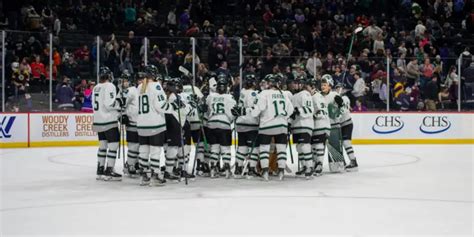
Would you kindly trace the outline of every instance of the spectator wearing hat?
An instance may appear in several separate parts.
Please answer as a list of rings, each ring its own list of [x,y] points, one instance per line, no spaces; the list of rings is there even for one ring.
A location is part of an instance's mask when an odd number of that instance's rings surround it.
[[[438,100],[438,96],[439,90],[437,82],[438,78],[438,75],[433,75],[432,79],[426,85],[424,90],[425,102],[426,110],[431,111],[436,111],[436,105]]]

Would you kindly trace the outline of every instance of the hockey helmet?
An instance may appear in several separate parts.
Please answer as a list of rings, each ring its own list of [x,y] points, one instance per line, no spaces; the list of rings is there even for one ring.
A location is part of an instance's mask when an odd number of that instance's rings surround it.
[[[157,67],[151,64],[149,64],[144,67],[143,71],[146,77],[152,79],[156,81],[161,79],[163,79],[159,77],[159,71]]]
[[[101,80],[108,80],[113,81],[113,76],[112,72],[108,67],[104,66],[102,66],[101,68],[100,66],[99,72],[99,76]]]
[[[255,74],[251,73],[244,75],[244,83],[243,85],[247,88],[248,88],[252,87],[256,85],[257,81]]]
[[[329,74],[324,74],[321,79],[322,83],[327,83],[332,87],[334,86],[334,82],[332,76]]]
[[[221,94],[227,92],[227,88],[228,84],[227,75],[223,74],[219,74],[217,77],[216,86],[216,91]]]

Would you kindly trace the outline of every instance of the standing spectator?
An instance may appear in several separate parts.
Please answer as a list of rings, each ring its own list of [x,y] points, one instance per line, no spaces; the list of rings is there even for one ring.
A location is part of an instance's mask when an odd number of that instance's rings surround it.
[[[408,63],[407,68],[407,85],[409,86],[413,86],[417,81],[418,83],[418,79],[421,73],[420,72],[418,64],[418,60],[416,58],[412,58],[412,60]]]
[[[315,76],[315,73],[317,73],[317,71],[321,69],[322,65],[322,63],[320,59],[320,54],[316,52],[314,52],[312,57],[310,57],[307,61],[306,65],[306,69],[309,73],[310,75]]]
[[[77,62],[82,62],[86,63],[89,62],[90,56],[90,52],[87,45],[82,45],[84,46],[78,49],[74,52],[74,57],[79,61]]]
[[[64,77],[62,83],[58,84],[56,88],[56,101],[58,104],[58,109],[62,109],[67,110],[68,108],[72,108],[74,107],[73,103],[74,97],[74,93],[72,89],[69,85],[70,81],[68,77]]]
[[[438,96],[439,90],[437,80],[438,80],[438,76],[436,75],[434,75],[431,80],[432,81],[428,82],[426,86],[424,91],[425,101],[426,110],[431,111],[436,111],[436,104],[438,100]]]
[[[54,20],[53,31],[56,36],[58,36],[61,31],[61,21],[59,17],[56,17],[55,22]]]
[[[382,110],[385,108],[386,108],[387,103],[389,103],[389,93],[387,90],[387,84],[386,80],[382,80],[379,92],[379,98],[381,102],[379,105],[378,109]]]
[[[167,24],[169,28],[175,30],[177,29],[177,24],[176,13],[176,8],[172,8],[168,13],[167,18]]]
[[[272,20],[274,15],[273,14],[269,6],[267,5],[265,5],[265,13],[263,15],[263,20],[265,25],[268,25]]]
[[[407,54],[401,54],[399,58],[397,60],[397,67],[402,73],[406,73],[407,72],[406,55]]]
[[[132,56],[132,52],[130,43],[126,43],[124,48],[123,46],[120,52],[120,67],[121,71],[126,70],[131,74],[133,74]]]
[[[355,83],[352,91],[352,94],[356,100],[360,100],[364,105],[365,103],[365,96],[368,90],[368,89],[363,78],[362,79],[359,72],[358,72],[354,74]]]
[[[135,8],[130,5],[128,5],[125,9],[124,11],[125,15],[125,22],[124,22],[126,26],[131,26],[135,23],[136,19],[136,12]]]
[[[92,103],[92,97],[93,89],[95,85],[95,82],[91,81],[90,81],[88,85],[88,88],[84,90],[83,94],[83,98],[81,112],[93,112]]]
[[[428,81],[433,77],[434,70],[434,66],[431,63],[429,58],[425,58],[424,63],[421,67],[422,76],[421,79],[420,84],[422,88],[423,88]]]
[[[189,10],[187,9],[185,9],[183,13],[180,15],[179,20],[179,28],[182,32],[183,31],[187,30],[190,24],[190,20]]]
[[[258,35],[259,34],[254,33],[252,36],[252,41],[250,42],[247,50],[251,57],[252,56],[262,56],[263,52],[263,44]]]
[[[34,62],[32,62],[30,66],[32,71],[32,78],[31,82],[33,91],[37,92],[39,91],[44,94],[44,90],[46,85],[46,71],[45,66],[41,61],[41,60],[40,56],[36,56]]]

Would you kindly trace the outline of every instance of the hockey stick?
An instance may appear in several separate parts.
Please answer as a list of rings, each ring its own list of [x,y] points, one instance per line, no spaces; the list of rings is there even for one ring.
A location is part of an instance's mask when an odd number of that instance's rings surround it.
[[[195,154],[193,164],[192,171],[192,175],[194,175],[195,170],[197,161],[197,157],[199,145],[201,137],[201,133],[197,140],[197,142],[195,146]]]
[[[181,137],[180,138],[182,153],[183,164],[182,167],[181,175],[185,177],[185,184],[188,185],[188,181],[186,167],[186,161],[184,155],[185,155],[184,148],[183,133],[183,129],[181,121],[181,110],[180,106],[182,102],[182,100],[180,104],[179,102],[177,106],[178,110],[178,120],[180,128],[180,133]],[[176,99],[179,101],[180,101],[179,94],[178,96],[175,92]]]
[[[203,117],[199,110],[197,109],[198,116],[200,121],[200,128],[203,138],[204,144],[204,148],[206,152],[210,150],[209,149],[207,139],[204,131],[203,118]],[[194,77],[185,67],[181,66],[178,67],[180,68],[178,68],[180,72],[187,76],[193,76],[193,83],[194,81]],[[197,98],[197,96],[195,92],[194,84],[194,82],[192,86],[191,84],[192,92],[195,98]]]
[[[289,149],[290,153],[291,163],[294,164],[294,161],[292,149],[291,139],[290,130],[288,130],[288,135],[287,133],[288,139]]]

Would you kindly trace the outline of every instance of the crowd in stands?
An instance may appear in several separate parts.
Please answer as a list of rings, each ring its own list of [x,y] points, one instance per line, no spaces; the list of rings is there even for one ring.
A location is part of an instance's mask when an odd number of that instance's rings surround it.
[[[457,57],[473,45],[473,27],[472,0],[430,0],[426,1],[408,0],[253,0],[212,1],[208,0],[180,1],[149,1],[143,0],[109,1],[71,0],[67,1],[16,1],[11,6],[3,5],[0,26],[7,30],[6,47],[6,94],[11,108],[18,111],[20,102],[27,111],[33,109],[31,94],[48,94],[49,80],[53,80],[55,104],[58,109],[90,110],[81,105],[96,80],[97,56],[101,65],[107,65],[118,77],[123,69],[136,74],[146,61],[158,66],[161,73],[170,76],[179,76],[178,67],[182,65],[191,69],[193,61],[189,37],[196,37],[196,79],[198,85],[205,84],[205,75],[209,70],[233,76],[235,84],[239,82],[238,74],[241,65],[244,73],[255,73],[261,77],[269,73],[282,73],[287,80],[298,80],[303,77],[319,80],[323,74],[331,74],[336,83],[343,84],[352,103],[354,111],[384,110],[388,102],[392,110],[423,110],[456,109],[459,96],[465,101],[471,100],[474,81],[474,64],[471,55],[463,56],[461,72],[457,71]],[[74,47],[64,46],[68,33],[84,39]],[[244,64],[239,65],[239,47],[237,38],[242,40]],[[364,27],[360,33],[352,34],[357,26]],[[49,45],[49,33],[53,33],[53,45]],[[100,44],[96,43],[95,35],[100,35]],[[52,68],[50,73],[50,50]]]

